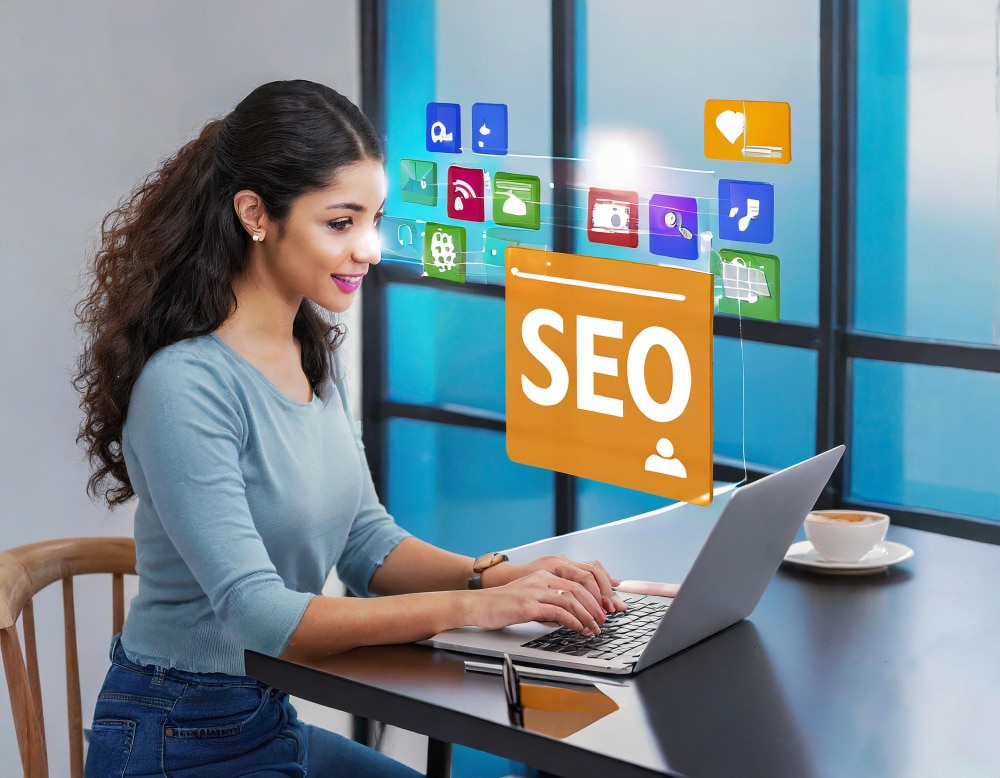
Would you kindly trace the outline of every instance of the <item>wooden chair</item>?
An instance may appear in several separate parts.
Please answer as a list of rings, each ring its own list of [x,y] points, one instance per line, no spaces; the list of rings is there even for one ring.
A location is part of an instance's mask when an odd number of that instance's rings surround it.
[[[61,579],[63,595],[67,693],[71,774],[73,778],[83,778],[83,731],[73,586],[73,577],[80,574],[107,573],[112,575],[113,634],[121,630],[125,617],[124,574],[135,574],[136,554],[132,538],[110,537],[89,537],[48,541],[18,547],[0,553],[0,645],[24,776],[28,778],[48,778],[47,753],[38,666],[32,597],[50,584]],[[24,655],[21,648],[16,623],[20,616],[24,631]]]

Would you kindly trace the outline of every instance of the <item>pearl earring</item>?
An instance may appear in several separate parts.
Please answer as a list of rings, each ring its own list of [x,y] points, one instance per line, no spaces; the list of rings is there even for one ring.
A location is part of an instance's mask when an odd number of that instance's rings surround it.
[[[262,238],[260,235],[254,234],[252,238],[254,242],[258,242],[262,240]]]

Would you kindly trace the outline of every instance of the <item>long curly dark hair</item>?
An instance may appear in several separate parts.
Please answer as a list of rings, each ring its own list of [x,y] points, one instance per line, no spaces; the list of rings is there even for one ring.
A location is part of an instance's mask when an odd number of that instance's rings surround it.
[[[368,119],[351,101],[329,87],[303,80],[270,82],[255,89],[225,118],[210,121],[201,132],[137,186],[135,190],[103,219],[100,245],[92,260],[90,289],[76,310],[85,344],[73,378],[85,416],[76,439],[87,452],[92,468],[87,491],[113,508],[134,495],[122,454],[122,432],[134,383],[153,352],[172,343],[215,331],[235,308],[234,281],[245,268],[250,237],[239,221],[233,202],[236,193],[247,188],[257,194],[280,231],[296,197],[330,185],[339,168],[367,159],[384,162],[383,142]],[[310,300],[304,300],[294,320],[293,334],[301,343],[303,368],[315,391],[332,372],[331,356],[344,334],[342,327],[331,323]]]

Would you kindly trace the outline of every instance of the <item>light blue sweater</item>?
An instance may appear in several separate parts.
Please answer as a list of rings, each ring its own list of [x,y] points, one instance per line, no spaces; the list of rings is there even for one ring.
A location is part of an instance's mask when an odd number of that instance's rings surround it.
[[[244,673],[243,648],[276,656],[284,651],[308,604],[336,565],[339,578],[357,595],[367,596],[369,580],[384,558],[408,534],[396,525],[377,499],[359,436],[348,405],[343,381],[325,385],[310,403],[294,402],[214,334],[178,342],[153,354],[133,388],[123,435],[123,453],[131,482],[138,499],[135,515],[139,593],[132,603],[121,640],[127,655],[135,662],[198,672]]]

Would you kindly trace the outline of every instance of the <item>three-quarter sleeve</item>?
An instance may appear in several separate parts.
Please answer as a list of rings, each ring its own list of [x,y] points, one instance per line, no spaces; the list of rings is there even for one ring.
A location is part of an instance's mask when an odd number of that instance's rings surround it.
[[[337,572],[340,579],[355,595],[365,597],[372,595],[369,589],[370,581],[376,570],[399,542],[411,534],[399,527],[380,501],[375,490],[359,430],[355,429],[354,437],[362,472],[362,494],[360,504],[349,533],[345,547],[337,566]],[[351,413],[344,382],[340,381],[335,387],[350,419]]]

